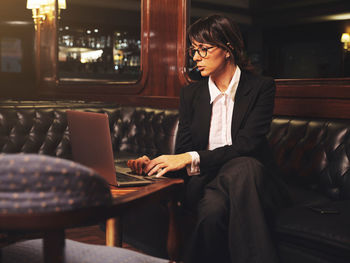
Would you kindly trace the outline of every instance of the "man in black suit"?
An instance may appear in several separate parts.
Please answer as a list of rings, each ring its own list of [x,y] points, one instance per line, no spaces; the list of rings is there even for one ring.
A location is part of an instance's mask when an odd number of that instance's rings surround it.
[[[157,172],[159,176],[174,171],[186,171],[186,188],[185,205],[198,213],[197,222],[193,235],[192,245],[188,251],[187,262],[241,262],[272,263],[278,260],[269,229],[269,220],[281,204],[279,192],[281,188],[274,174],[274,163],[266,137],[269,130],[273,112],[275,88],[274,79],[258,76],[250,72],[252,68],[245,56],[243,42],[239,29],[231,19],[218,14],[199,20],[190,27],[189,32],[190,47],[189,52],[204,79],[182,89],[180,97],[180,113],[175,155],[163,155],[151,160],[146,155],[136,160],[130,160],[128,164],[134,171],[147,173],[151,175]]]

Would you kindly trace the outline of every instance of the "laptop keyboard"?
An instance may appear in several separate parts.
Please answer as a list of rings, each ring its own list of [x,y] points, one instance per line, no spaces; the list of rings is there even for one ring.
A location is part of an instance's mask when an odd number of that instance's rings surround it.
[[[129,176],[125,174],[120,173],[116,173],[116,176],[117,182],[123,182],[138,181],[144,181],[144,179],[137,178],[132,176]]]

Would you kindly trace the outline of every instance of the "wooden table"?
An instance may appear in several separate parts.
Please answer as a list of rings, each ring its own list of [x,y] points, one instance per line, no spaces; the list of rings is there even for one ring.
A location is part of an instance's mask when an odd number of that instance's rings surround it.
[[[121,217],[126,210],[138,208],[137,206],[146,204],[152,202],[168,201],[169,221],[168,229],[167,248],[168,254],[171,260],[175,260],[179,259],[180,251],[180,238],[178,228],[177,209],[179,205],[178,201],[183,185],[183,179],[173,179],[168,178],[164,179],[161,179],[152,184],[144,186],[123,188],[111,187],[111,191],[113,198],[113,204],[106,225],[106,246],[122,246],[122,221]]]

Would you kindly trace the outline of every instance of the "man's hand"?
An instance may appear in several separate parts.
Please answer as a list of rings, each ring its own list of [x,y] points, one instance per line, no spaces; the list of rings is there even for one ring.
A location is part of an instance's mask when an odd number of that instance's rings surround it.
[[[141,157],[136,159],[137,160],[128,160],[127,162],[127,166],[135,173],[142,175],[143,172],[145,172],[144,169],[146,166],[150,161],[149,157],[145,155]]]
[[[184,154],[170,155],[162,155],[148,162],[145,167],[144,170],[149,176],[156,174],[157,177],[163,176],[166,173],[170,171],[177,171],[187,166],[185,165],[191,164],[192,160],[192,159],[191,155],[187,153],[182,153]]]

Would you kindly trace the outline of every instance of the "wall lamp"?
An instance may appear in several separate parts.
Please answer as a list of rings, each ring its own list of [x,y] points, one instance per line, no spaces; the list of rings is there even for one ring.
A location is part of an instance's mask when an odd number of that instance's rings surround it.
[[[343,33],[341,37],[341,42],[343,43],[345,51],[346,50],[350,50],[350,34],[348,33]]]
[[[43,23],[49,15],[51,15],[55,5],[55,0],[27,0],[27,4],[26,8],[28,9],[32,9],[32,17],[34,21],[35,28],[37,31],[37,25]],[[58,0],[58,12],[60,13],[61,8],[62,9],[66,9],[66,0]]]

